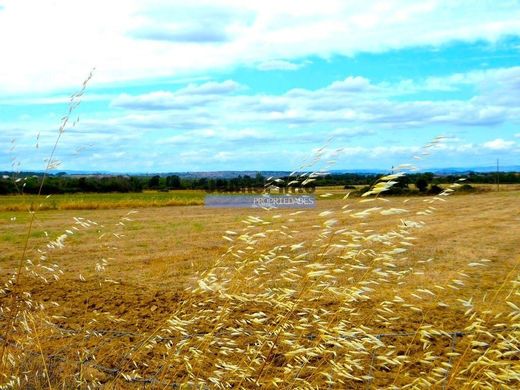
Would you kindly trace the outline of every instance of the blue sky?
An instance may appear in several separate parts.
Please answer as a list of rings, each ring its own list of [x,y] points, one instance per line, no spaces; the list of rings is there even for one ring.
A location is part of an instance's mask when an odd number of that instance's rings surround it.
[[[61,117],[67,112],[68,97],[77,90],[92,68],[96,69],[73,119],[81,118],[75,127],[68,127],[60,140],[57,155],[63,170],[104,170],[120,172],[148,172],[238,170],[295,170],[325,144],[319,165],[334,159],[333,169],[386,169],[404,163],[413,163],[420,168],[490,166],[499,158],[502,165],[520,165],[520,1],[331,1],[167,1],[163,0],[61,1],[0,0],[0,169],[43,169],[58,132]],[[421,147],[440,135],[446,136],[428,156],[420,155]]]

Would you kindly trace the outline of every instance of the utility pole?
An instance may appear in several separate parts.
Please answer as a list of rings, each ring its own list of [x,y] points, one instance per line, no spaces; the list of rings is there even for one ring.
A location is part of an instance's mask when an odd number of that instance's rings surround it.
[[[500,186],[499,171],[499,159],[497,159],[497,163],[496,168],[497,166],[496,173],[496,180],[497,192],[501,191],[500,190]]]

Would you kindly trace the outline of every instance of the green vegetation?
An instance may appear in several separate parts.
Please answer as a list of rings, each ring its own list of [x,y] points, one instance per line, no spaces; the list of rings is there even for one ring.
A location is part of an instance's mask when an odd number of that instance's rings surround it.
[[[21,211],[26,210],[30,207],[41,210],[96,209],[132,208],[156,206],[201,205],[203,203],[205,192],[199,191],[183,190],[185,191],[159,192],[155,191],[151,192],[133,193],[129,194],[119,193],[93,194],[65,194],[51,195],[45,198],[40,198],[35,195],[7,195],[1,197],[0,211]]]
[[[254,177],[247,175],[230,178],[182,178],[177,175],[129,176],[94,175],[78,176],[60,173],[48,176],[42,189],[42,194],[105,193],[138,193],[148,190],[162,191],[179,190],[201,190],[215,192],[238,192],[253,188],[263,189],[268,181],[260,172]],[[497,177],[496,173],[470,173],[466,175],[436,175],[429,172],[409,174],[400,178],[398,184],[387,194],[403,194],[407,192],[409,185],[414,184],[420,193],[435,194],[435,186],[452,183],[462,176],[466,178],[468,183],[479,184],[496,184]],[[15,177],[5,171],[0,179],[0,195],[7,194],[35,194],[39,191],[42,175],[37,173],[22,173]],[[347,189],[356,186],[368,186],[374,183],[380,175],[350,173],[317,176],[311,186],[321,187],[326,186],[342,186]],[[520,174],[513,172],[506,172],[498,174],[499,183],[506,184],[515,184],[520,183]],[[293,178],[288,176],[280,178],[286,183],[292,182]]]
[[[259,173],[254,178],[246,175],[230,179],[181,179],[178,175],[158,176],[89,176],[79,177],[60,174],[48,176],[42,189],[43,198],[37,196],[42,175],[27,173],[24,177],[17,179],[4,175],[0,179],[0,211],[12,211],[33,209],[48,210],[127,208],[191,205],[202,205],[207,193],[246,193],[252,189],[263,189],[268,180]],[[417,173],[398,177],[395,184],[386,191],[386,195],[436,195],[443,191],[446,184],[459,179],[459,176],[436,176],[431,173]],[[325,190],[329,187],[341,188],[345,190],[351,189],[353,195],[359,196],[378,180],[379,175],[349,174],[318,175],[311,185]],[[485,183],[495,184],[496,174],[480,174],[470,173],[465,179],[464,185],[459,192],[473,192],[478,190],[469,183],[478,184]],[[505,173],[500,176],[500,184],[516,183],[520,182],[520,175],[516,173]],[[292,178],[284,177],[281,182],[275,184],[280,187],[286,187]],[[338,197],[344,196],[338,193]]]

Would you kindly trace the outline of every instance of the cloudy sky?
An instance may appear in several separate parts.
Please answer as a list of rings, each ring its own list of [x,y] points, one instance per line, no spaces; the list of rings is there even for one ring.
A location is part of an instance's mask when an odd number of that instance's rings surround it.
[[[72,119],[80,122],[63,133],[57,153],[62,169],[103,170],[122,172],[147,172],[229,170],[293,170],[327,141],[330,149],[340,149],[334,157],[337,169],[387,169],[396,164],[416,163],[420,168],[490,166],[499,158],[503,165],[520,165],[520,2],[516,0],[411,0],[365,1],[343,0],[253,1],[215,0],[110,0],[0,0],[0,169],[42,169],[58,133],[60,120],[67,111],[69,99],[94,67],[94,75]],[[421,160],[414,159],[422,146],[438,135],[447,136],[431,155]]]

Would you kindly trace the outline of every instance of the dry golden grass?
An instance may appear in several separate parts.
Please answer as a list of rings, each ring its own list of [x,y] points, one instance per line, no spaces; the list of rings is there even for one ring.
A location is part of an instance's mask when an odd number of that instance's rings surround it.
[[[517,243],[520,230],[520,192],[506,191],[452,197],[430,204],[425,197],[407,199],[399,197],[360,203],[360,199],[320,199],[317,209],[303,212],[207,209],[203,207],[146,208],[133,215],[127,209],[39,212],[27,258],[32,260],[19,285],[31,297],[25,301],[44,305],[44,310],[27,309],[33,317],[21,320],[9,351],[17,360],[13,375],[29,372],[26,383],[37,387],[86,385],[122,388],[144,385],[138,377],[153,378],[153,387],[175,384],[211,386],[306,388],[316,387],[351,388],[383,387],[456,388],[476,386],[514,388],[519,384],[518,323],[520,300],[517,283],[519,258]],[[0,228],[3,281],[13,274],[26,231],[27,213],[0,213]],[[47,243],[75,227],[74,234],[66,234],[63,247],[47,248]],[[404,214],[382,215],[382,210],[407,209]],[[401,220],[425,222],[421,229]],[[451,331],[467,332],[453,340]],[[58,268],[63,272],[57,281],[52,278]],[[404,333],[404,336],[377,336],[373,335]]]

